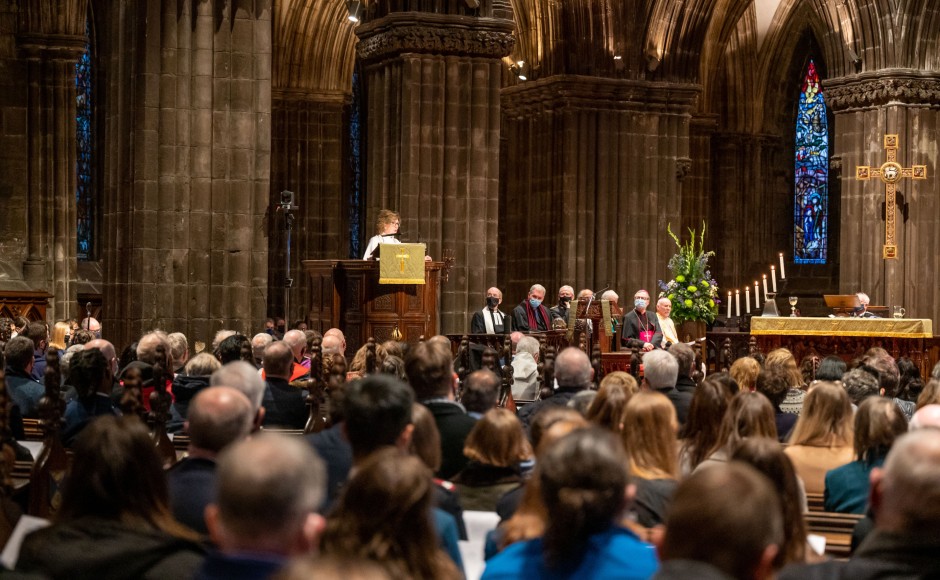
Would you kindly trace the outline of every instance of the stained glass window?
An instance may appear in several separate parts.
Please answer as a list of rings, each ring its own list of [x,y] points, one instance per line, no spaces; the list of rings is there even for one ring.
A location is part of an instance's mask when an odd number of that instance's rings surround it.
[[[827,259],[828,221],[828,190],[829,142],[826,107],[815,63],[810,59],[802,86],[796,122],[794,216],[794,262],[800,264],[825,264]]]
[[[94,189],[95,185],[94,172],[93,74],[90,26],[86,26],[86,45],[84,53],[76,64],[75,74],[76,90],[77,154],[77,187],[76,191],[77,223],[77,259],[82,260],[90,260],[94,258],[94,234],[95,202]]]
[[[362,106],[362,96],[360,71],[357,63],[353,73],[349,131],[350,149],[349,162],[351,187],[349,199],[350,249],[349,258],[354,259],[360,258],[364,250],[361,246],[362,192],[362,118],[361,114]]]

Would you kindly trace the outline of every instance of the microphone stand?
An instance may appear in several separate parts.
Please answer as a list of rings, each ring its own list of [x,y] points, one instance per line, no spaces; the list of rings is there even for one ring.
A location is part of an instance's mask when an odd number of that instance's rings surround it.
[[[292,229],[294,218],[294,211],[300,208],[294,204],[294,193],[286,190],[281,192],[281,200],[279,204],[278,210],[284,214],[285,222],[285,269],[284,304],[283,315],[286,323],[289,324],[290,316],[289,317],[290,290],[292,286],[293,280],[291,276],[291,245]]]

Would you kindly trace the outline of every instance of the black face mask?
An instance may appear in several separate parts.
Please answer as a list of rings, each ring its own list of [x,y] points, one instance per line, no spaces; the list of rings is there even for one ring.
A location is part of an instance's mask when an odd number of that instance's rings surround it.
[[[492,309],[494,309],[498,306],[499,302],[499,299],[495,297],[487,297],[486,300],[487,306]]]
[[[572,299],[571,297],[567,296],[561,296],[559,300],[561,304],[563,304],[567,305]]]

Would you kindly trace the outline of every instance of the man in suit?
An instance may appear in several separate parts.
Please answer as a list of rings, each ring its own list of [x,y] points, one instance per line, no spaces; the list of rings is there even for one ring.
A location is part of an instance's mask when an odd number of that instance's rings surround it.
[[[275,341],[266,347],[263,357],[263,367],[266,375],[263,405],[266,411],[264,422],[264,426],[292,429],[304,429],[308,416],[306,401],[307,391],[290,386],[289,381],[294,360],[294,356],[289,346],[282,341]]]
[[[564,406],[579,392],[590,388],[594,375],[590,360],[584,352],[574,347],[569,347],[562,350],[555,359],[555,379],[557,383],[557,388],[553,396],[524,406],[519,412],[519,417],[527,431],[535,416],[545,408]]]
[[[543,303],[546,291],[543,285],[535,284],[531,286],[526,300],[520,303],[513,311],[513,329],[524,332],[546,331],[551,330],[552,321],[552,317]]]

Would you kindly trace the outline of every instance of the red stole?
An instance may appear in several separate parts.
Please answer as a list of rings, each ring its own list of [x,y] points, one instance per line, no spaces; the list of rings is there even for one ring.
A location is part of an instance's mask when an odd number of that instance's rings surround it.
[[[538,331],[538,325],[535,311],[527,299],[524,303],[526,310],[528,321],[529,331],[532,332]],[[550,318],[544,304],[539,304],[539,310],[545,324],[546,330],[551,330],[550,322]]]

